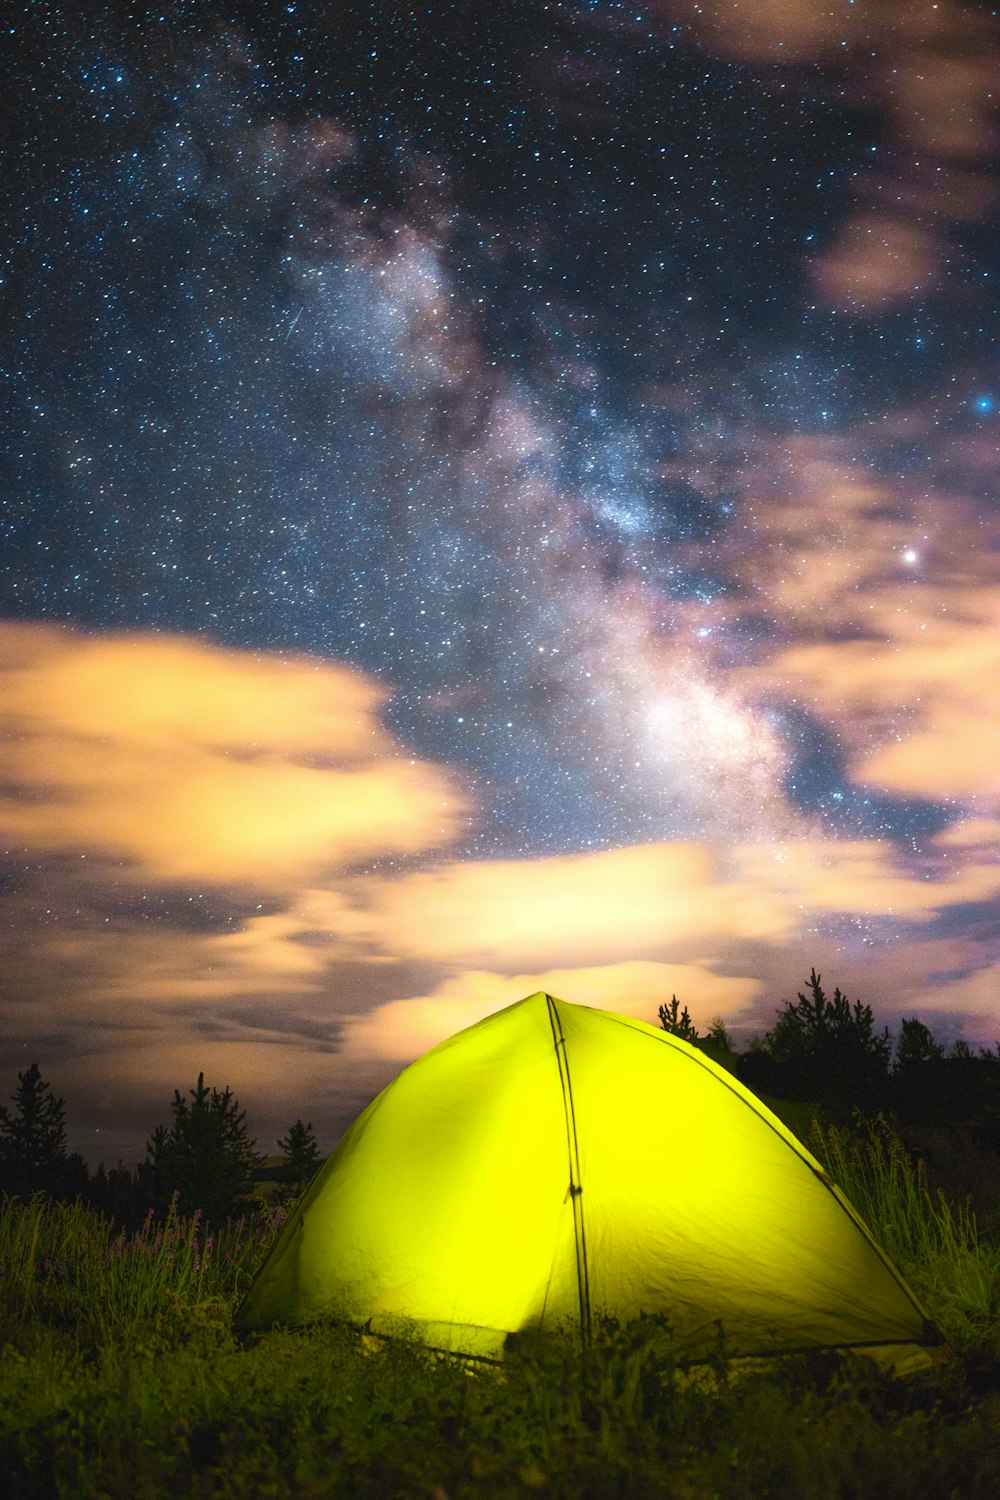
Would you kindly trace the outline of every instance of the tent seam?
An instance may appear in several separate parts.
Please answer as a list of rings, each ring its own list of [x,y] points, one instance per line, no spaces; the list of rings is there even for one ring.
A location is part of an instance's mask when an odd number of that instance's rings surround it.
[[[591,1334],[591,1313],[588,1264],[578,1141],[571,1078],[566,1044],[554,997],[545,995],[562,1093],[566,1127],[569,1176],[569,1195],[572,1203],[582,1341],[585,1345],[589,1343]]]

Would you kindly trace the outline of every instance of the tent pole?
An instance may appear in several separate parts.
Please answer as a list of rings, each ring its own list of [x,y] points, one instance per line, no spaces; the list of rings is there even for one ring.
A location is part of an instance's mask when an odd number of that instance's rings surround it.
[[[590,1346],[592,1334],[592,1321],[583,1197],[576,1123],[569,1063],[565,1039],[555,1002],[552,996],[546,995],[549,1017],[562,1092],[567,1138],[569,1177],[568,1194],[572,1202],[581,1338],[584,1349]]]

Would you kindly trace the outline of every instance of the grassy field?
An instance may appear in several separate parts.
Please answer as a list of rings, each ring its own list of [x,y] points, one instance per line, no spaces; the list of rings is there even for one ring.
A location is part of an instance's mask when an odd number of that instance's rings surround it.
[[[465,1367],[411,1348],[378,1346],[332,1327],[269,1334],[245,1344],[232,1335],[231,1316],[275,1225],[235,1226],[213,1238],[194,1221],[176,1221],[126,1237],[81,1206],[6,1203],[0,1213],[2,1356],[0,1363],[0,1479],[7,1494],[141,1500],[145,1497],[427,1497],[432,1500],[531,1495],[817,1500],[850,1497],[992,1500],[1000,1493],[1000,1244],[980,1237],[967,1209],[929,1191],[891,1131],[879,1124],[862,1133],[817,1132],[811,1143],[901,1266],[954,1346],[955,1360],[923,1377],[896,1380],[863,1361],[821,1356],[746,1374],[720,1360],[709,1381],[682,1380],[654,1324],[602,1329],[587,1357],[557,1349],[512,1356],[501,1370]]]

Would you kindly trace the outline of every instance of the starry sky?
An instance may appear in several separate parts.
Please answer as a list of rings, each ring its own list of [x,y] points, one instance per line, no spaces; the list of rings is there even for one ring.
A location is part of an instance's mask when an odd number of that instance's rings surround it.
[[[33,1059],[68,1101],[71,1145],[93,1160],[137,1159],[177,1085],[232,1084],[265,1148],[301,1113],[326,1144],[400,1065],[457,1028],[536,989],[650,1019],[675,991],[701,1026],[720,1014],[739,1040],[763,1031],[814,965],[889,1024],[918,1013],[941,1039],[991,1043],[1000,1029],[1000,598],[997,160],[1000,21],[990,3],[868,0],[547,0],[214,4],[40,3],[9,13],[3,154],[0,666],[0,1094]]]

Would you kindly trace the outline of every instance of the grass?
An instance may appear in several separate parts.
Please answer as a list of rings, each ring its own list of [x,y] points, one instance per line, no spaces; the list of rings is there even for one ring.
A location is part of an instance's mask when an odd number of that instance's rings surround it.
[[[810,1145],[924,1303],[952,1345],[961,1351],[991,1344],[1000,1358],[1000,1243],[982,1240],[969,1200],[950,1201],[943,1189],[930,1190],[922,1160],[914,1162],[893,1126],[881,1116],[872,1121],[859,1120],[855,1129],[812,1125]]]
[[[117,1338],[129,1338],[138,1331],[163,1330],[178,1320],[184,1324],[229,1319],[232,1301],[251,1276],[260,1251],[261,1228],[235,1224],[216,1234],[204,1231],[198,1216],[185,1221],[172,1212],[164,1224],[155,1224],[151,1213],[139,1233],[116,1232],[109,1220],[78,1203],[50,1205],[39,1194],[26,1205],[8,1202],[0,1216],[0,1264],[4,1269],[0,1295],[6,1337],[39,1323],[74,1330],[80,1347],[97,1348]]]
[[[712,1381],[682,1380],[655,1322],[602,1326],[589,1353],[553,1345],[514,1352],[502,1369],[474,1368],[407,1346],[382,1346],[331,1327],[273,1332],[243,1344],[232,1333],[231,1316],[265,1248],[268,1228],[233,1226],[213,1237],[195,1220],[152,1224],[127,1237],[80,1205],[4,1204],[0,1209],[0,1317],[0,1484],[21,1500],[53,1496],[89,1500],[157,1500],[160,1496],[225,1497],[424,1497],[429,1500],[519,1496],[693,1500],[833,1500],[953,1496],[981,1500],[1000,1494],[1000,1339],[997,1314],[998,1247],[978,1236],[970,1212],[932,1193],[887,1126],[857,1132],[829,1131],[812,1143],[916,1287],[958,1351],[954,1363],[905,1382],[880,1373],[869,1363],[820,1355],[738,1375],[719,1354]]]

